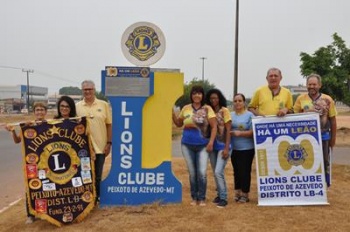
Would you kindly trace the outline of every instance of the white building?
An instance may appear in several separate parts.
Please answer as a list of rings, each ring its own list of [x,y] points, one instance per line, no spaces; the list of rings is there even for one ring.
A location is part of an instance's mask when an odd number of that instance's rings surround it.
[[[291,85],[286,85],[288,86],[283,86],[288,89],[289,89],[292,94],[292,95],[296,95],[308,93],[307,87],[302,85],[295,86]]]
[[[57,103],[57,102],[62,95],[56,94],[52,94],[54,95],[49,95],[48,98],[47,104],[49,108],[55,108]],[[81,100],[83,99],[82,95],[65,95],[71,97],[74,101],[76,103]]]
[[[27,108],[27,85],[18,85],[16,86],[0,86],[0,108],[1,112],[18,111],[24,108]],[[47,103],[48,99],[48,87],[29,86],[29,106],[38,101]]]

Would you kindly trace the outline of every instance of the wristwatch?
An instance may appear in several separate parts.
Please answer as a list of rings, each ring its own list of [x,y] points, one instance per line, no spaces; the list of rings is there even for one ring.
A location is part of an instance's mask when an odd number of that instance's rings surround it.
[[[109,141],[106,143],[112,145],[112,143],[113,142]]]

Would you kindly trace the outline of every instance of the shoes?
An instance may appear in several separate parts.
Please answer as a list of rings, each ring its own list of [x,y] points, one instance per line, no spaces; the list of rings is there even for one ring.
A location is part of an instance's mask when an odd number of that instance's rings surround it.
[[[249,202],[249,198],[245,196],[241,196],[238,201],[240,203],[245,203]]]
[[[196,206],[197,205],[197,201],[196,200],[192,200],[190,204],[192,206]]]
[[[218,208],[222,208],[227,207],[225,206],[229,203],[225,200],[221,199],[217,205]]]
[[[234,202],[235,200],[237,203],[242,195],[242,192],[239,188],[239,190],[235,190]]]
[[[206,206],[206,204],[204,200],[200,200],[202,201],[199,201],[199,206]]]
[[[100,197],[96,197],[95,200],[94,204],[95,202],[95,206],[98,206],[100,202]]]
[[[192,200],[190,204],[192,206],[196,206],[197,205],[202,206],[206,206],[206,204],[204,200],[199,201],[193,200]]]
[[[217,196],[212,202],[216,204],[218,204],[220,202],[220,198]]]
[[[25,222],[25,224],[32,224],[34,221],[36,219],[32,216],[28,216]]]

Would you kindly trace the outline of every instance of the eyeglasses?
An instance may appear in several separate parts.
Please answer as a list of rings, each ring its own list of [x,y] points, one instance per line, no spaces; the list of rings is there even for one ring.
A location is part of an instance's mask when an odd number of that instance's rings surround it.
[[[85,92],[95,90],[92,88],[87,88],[82,90]]]
[[[61,103],[60,108],[70,108],[70,106],[68,105],[62,105]]]

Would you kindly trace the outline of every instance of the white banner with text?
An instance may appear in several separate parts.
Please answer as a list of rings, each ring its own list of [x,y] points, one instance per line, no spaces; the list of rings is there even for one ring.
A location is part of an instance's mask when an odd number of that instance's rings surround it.
[[[253,126],[256,158],[258,205],[263,206],[290,205],[323,205],[328,204],[327,199],[327,187],[325,180],[322,147],[322,143],[320,129],[319,115],[314,112],[309,114],[299,114],[289,115],[285,117],[259,117],[253,118]]]

